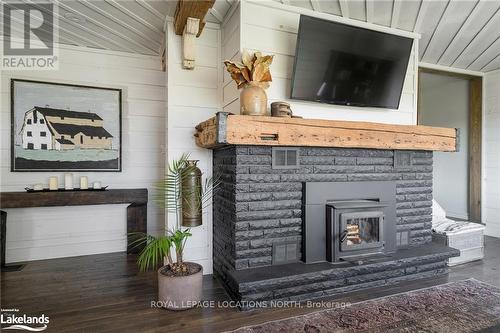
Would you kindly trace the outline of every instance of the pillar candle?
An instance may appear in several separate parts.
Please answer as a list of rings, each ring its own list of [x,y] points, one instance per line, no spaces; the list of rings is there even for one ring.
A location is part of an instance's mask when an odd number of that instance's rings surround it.
[[[84,190],[88,189],[88,180],[87,176],[81,176],[80,179],[80,189]]]
[[[58,190],[58,178],[54,176],[49,178],[49,189],[52,190]]]
[[[71,173],[66,173],[65,176],[65,190],[72,190],[74,189],[73,180],[73,174]]]

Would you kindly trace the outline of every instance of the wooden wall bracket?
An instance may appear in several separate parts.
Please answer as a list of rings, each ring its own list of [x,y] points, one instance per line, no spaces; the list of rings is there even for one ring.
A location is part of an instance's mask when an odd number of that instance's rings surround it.
[[[193,69],[195,65],[195,38],[200,36],[205,26],[205,22],[204,19],[209,10],[214,4],[216,0],[179,0],[176,9],[174,17],[174,24],[175,34],[183,36],[183,68],[188,69]]]
[[[183,48],[183,69],[194,69],[195,65],[195,56],[196,58],[195,45],[196,36],[199,30],[200,20],[195,18],[188,17],[186,25],[184,27],[184,31],[182,36]]]

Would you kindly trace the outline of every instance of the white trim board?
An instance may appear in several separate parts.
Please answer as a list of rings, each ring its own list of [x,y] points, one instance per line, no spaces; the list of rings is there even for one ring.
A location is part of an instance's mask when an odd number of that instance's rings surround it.
[[[477,71],[463,69],[446,66],[433,64],[424,62],[419,62],[418,65],[423,68],[436,70],[453,73],[468,75],[474,76],[483,77],[485,73]]]
[[[350,25],[367,29],[414,39],[420,39],[421,35],[417,33],[407,31],[383,26],[352,19],[335,15],[322,12],[319,12],[304,8],[287,5],[272,1],[252,0],[242,0],[242,2],[247,2],[264,7],[273,8],[290,12],[309,16],[340,23]]]

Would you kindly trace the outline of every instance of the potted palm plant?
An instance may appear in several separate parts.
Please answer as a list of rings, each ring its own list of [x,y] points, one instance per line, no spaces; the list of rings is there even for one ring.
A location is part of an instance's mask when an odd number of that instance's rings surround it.
[[[169,166],[165,177],[157,186],[157,194],[153,200],[169,213],[174,213],[176,217],[175,227],[169,228],[168,222],[165,223],[165,234],[160,236],[141,233],[133,233],[130,237],[134,237],[132,246],[143,247],[138,258],[138,266],[141,271],[157,268],[161,263],[165,264],[158,269],[158,300],[165,308],[173,310],[181,310],[193,307],[201,300],[203,267],[197,263],[184,261],[184,250],[186,242],[191,235],[190,228],[183,228],[183,226],[194,226],[201,225],[202,210],[212,197],[212,191],[219,183],[208,177],[203,185],[201,181],[201,172],[196,165],[196,161],[189,160],[189,155],[183,155],[177,160],[172,161]]]

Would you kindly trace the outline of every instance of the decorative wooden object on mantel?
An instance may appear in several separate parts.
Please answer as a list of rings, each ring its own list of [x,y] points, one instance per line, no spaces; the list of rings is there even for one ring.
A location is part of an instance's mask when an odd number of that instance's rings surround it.
[[[130,204],[127,208],[127,233],[134,232],[147,232],[147,211],[148,193],[147,189],[114,189],[103,191],[60,191],[38,192],[0,192],[0,209],[63,206],[97,205],[104,204]],[[17,270],[21,268],[13,265],[5,266],[5,259],[6,223],[7,213],[1,210],[1,267],[2,271]],[[131,239],[128,239],[127,249],[128,253],[135,253],[139,251],[139,248],[130,249],[130,243]]]
[[[204,148],[214,148],[225,145],[254,145],[287,146],[328,147],[415,150],[442,151],[457,151],[457,130],[453,128],[447,128],[411,125],[396,125],[366,122],[287,118],[243,116],[220,112],[216,116],[197,125],[195,137],[197,145]]]

